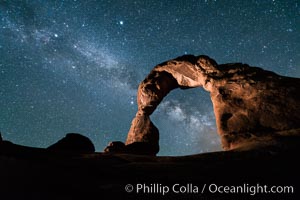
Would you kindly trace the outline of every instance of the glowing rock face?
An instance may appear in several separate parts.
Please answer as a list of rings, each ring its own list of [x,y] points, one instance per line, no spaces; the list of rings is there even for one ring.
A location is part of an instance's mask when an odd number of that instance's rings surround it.
[[[269,71],[239,63],[227,64],[218,65],[215,61],[207,56],[200,56],[186,55],[163,63],[156,66],[139,86],[137,94],[137,98],[138,110],[136,116],[133,120],[126,142],[126,146],[136,143],[147,146],[148,150],[145,154],[155,155],[159,150],[159,134],[158,130],[150,120],[150,116],[165,96],[172,90],[176,88],[187,89],[201,86],[210,93],[213,104],[218,133],[221,138],[223,150],[258,148],[259,146],[274,145],[281,143],[283,138],[300,135],[300,118],[299,114],[300,108],[300,79],[281,76]],[[139,148],[132,151],[139,151]]]

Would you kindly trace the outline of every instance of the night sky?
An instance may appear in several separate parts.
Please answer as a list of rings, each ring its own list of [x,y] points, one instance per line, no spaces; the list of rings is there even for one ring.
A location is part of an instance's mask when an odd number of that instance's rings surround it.
[[[90,138],[95,145],[97,151],[102,151],[110,141],[125,141],[132,120],[137,110],[136,93],[138,85],[155,65],[184,54],[207,55],[215,59],[218,63],[241,62],[260,67],[287,76],[300,77],[300,2],[296,0],[237,0],[153,1],[155,0],[140,1],[126,0],[70,1],[22,0],[24,1],[0,0],[0,130],[4,139],[18,144],[36,147],[47,147],[60,139],[70,132],[80,133]],[[160,155],[182,155],[221,150],[209,94],[201,88],[186,90],[175,90],[168,95],[150,118],[160,130]]]

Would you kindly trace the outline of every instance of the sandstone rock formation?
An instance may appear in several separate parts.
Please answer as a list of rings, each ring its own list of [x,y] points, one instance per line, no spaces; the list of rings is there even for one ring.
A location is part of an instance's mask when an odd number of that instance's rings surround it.
[[[84,136],[77,133],[68,133],[66,136],[54,144],[46,148],[52,151],[62,152],[79,153],[93,153],[95,152],[95,148],[93,144],[90,140],[90,139]]]
[[[254,148],[258,146],[271,145],[275,145],[279,144],[289,136],[300,136],[300,79],[281,76],[269,71],[239,63],[225,64],[218,65],[215,61],[207,56],[200,56],[186,55],[157,65],[140,84],[138,89],[137,96],[138,112],[132,122],[124,148],[125,152],[127,146],[136,143],[147,144],[148,152],[144,154],[155,155],[159,150],[159,135],[158,130],[150,120],[150,116],[158,105],[169,92],[176,88],[184,89],[198,87],[202,87],[210,93],[215,115],[218,133],[220,135],[222,144],[224,150],[230,150],[238,148]],[[139,147],[134,150],[139,153]]]

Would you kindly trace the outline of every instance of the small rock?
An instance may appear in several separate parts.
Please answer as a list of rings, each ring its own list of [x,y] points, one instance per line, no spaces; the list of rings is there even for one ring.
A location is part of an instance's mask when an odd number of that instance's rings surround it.
[[[125,151],[125,144],[123,142],[119,141],[115,141],[110,143],[109,144],[104,150],[105,153],[120,153]]]
[[[153,145],[149,143],[145,142],[133,142],[135,143],[128,144],[125,149],[126,153],[140,155],[145,155],[154,156],[158,153],[159,149],[158,145]]]

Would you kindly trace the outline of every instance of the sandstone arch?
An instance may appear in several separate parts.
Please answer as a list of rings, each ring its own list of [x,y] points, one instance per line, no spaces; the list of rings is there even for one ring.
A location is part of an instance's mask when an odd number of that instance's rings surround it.
[[[176,88],[180,88],[184,89],[196,87],[202,87],[210,93],[215,115],[218,133],[220,135],[223,149],[228,150],[235,149],[239,147],[249,147],[253,148],[259,145],[273,145],[281,142],[282,137],[295,136],[300,136],[300,119],[299,115],[300,107],[300,79],[281,76],[269,71],[239,63],[218,65],[213,59],[203,55],[199,56],[186,55],[157,65],[144,80],[140,83],[137,94],[138,111],[132,122],[124,148],[124,152],[155,155],[159,150],[159,131],[151,121],[150,116],[165,96],[172,90]],[[105,150],[109,152],[116,149],[116,143],[113,143]]]

